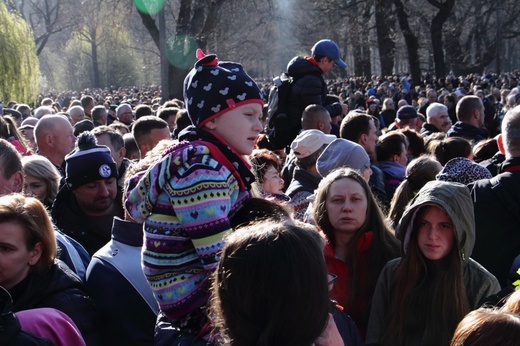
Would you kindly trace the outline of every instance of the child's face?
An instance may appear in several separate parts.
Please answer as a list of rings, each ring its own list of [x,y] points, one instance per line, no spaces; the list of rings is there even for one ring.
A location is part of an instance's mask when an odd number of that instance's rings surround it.
[[[242,155],[250,155],[256,143],[258,137],[263,128],[261,123],[262,111],[262,106],[258,103],[252,103],[237,107],[219,116],[205,126],[207,130],[218,135],[238,153]]]
[[[261,187],[263,192],[274,194],[279,194],[283,193],[282,189],[284,184],[284,182],[276,168],[274,166],[270,165],[266,171],[263,177],[263,181]]]

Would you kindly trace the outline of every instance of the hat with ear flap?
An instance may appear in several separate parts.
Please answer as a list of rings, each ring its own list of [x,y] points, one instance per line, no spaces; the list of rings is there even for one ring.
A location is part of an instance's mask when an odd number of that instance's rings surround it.
[[[244,71],[242,65],[232,62],[219,62],[216,55],[206,55],[198,48],[197,53],[198,60],[184,81],[184,99],[189,118],[196,127],[202,128],[206,123],[230,110],[249,103],[258,103],[263,107],[264,103],[260,89],[253,79]]]

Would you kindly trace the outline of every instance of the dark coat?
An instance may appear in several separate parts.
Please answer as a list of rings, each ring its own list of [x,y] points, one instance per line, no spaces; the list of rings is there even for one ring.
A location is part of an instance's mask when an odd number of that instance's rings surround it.
[[[28,275],[25,279],[10,290],[9,291],[13,298],[14,303],[13,308],[14,312],[31,309],[47,307],[54,308],[63,312],[72,319],[80,331],[87,345],[99,345],[99,337],[97,331],[97,314],[93,302],[84,291],[83,283],[63,262],[56,260],[49,268],[40,273],[33,273]]]
[[[505,161],[502,165],[502,172],[493,179],[486,179],[477,181],[469,185],[474,205],[476,229],[476,239],[472,257],[496,276],[503,288],[507,283],[508,271],[516,256],[520,254],[520,170],[520,158],[513,158]],[[492,188],[494,182],[499,182],[502,188]]]
[[[18,319],[12,311],[12,299],[9,293],[0,286],[0,345],[7,346],[50,346],[54,345],[51,341],[45,338],[42,338],[22,330],[21,325]]]
[[[421,136],[426,137],[434,133],[442,132],[435,126],[435,125],[427,123],[424,123],[420,131]]]
[[[327,85],[323,77],[322,70],[316,64],[315,60],[310,58],[295,57],[288,63],[287,72],[293,79],[291,90],[289,113],[291,120],[291,124],[295,124],[290,133],[292,140],[297,136],[301,129],[301,119],[303,111],[308,105],[315,104],[324,106],[332,117],[337,116],[342,114],[342,108],[341,103],[337,102],[326,104],[326,98],[328,91]]]
[[[102,345],[154,345],[154,331],[156,316],[144,299],[136,289],[121,272],[110,263],[104,259],[109,246],[115,243],[116,250],[124,246],[135,251],[138,258],[127,259],[122,256],[129,251],[118,251],[111,254],[114,261],[125,261],[129,263],[135,262],[135,275],[140,275],[144,278],[141,266],[139,253],[143,243],[143,233],[142,224],[125,221],[115,218],[112,233],[112,241],[96,253],[93,257],[87,271],[86,288],[88,293],[92,298],[97,306],[100,317],[99,329],[102,340]],[[147,282],[146,287],[152,292]]]
[[[448,131],[446,135],[448,137],[461,137],[469,140],[475,143],[486,139],[485,135],[482,129],[469,124],[458,121],[451,127]]]
[[[111,229],[113,216],[123,217],[122,199],[122,195],[119,189],[115,200],[114,213],[101,217],[88,217],[80,208],[73,192],[65,185],[59,191],[52,208],[51,215],[54,222],[60,230],[80,243],[91,256],[111,239]],[[105,227],[101,228],[95,225],[102,219],[106,219]]]

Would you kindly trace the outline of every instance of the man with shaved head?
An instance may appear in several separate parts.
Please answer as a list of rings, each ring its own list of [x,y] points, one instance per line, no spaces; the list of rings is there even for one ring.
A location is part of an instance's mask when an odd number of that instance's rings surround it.
[[[73,129],[68,119],[62,115],[46,115],[39,120],[34,129],[34,134],[39,154],[48,158],[57,168],[64,177],[62,166],[66,155],[74,149],[76,138],[73,133]]]
[[[39,119],[48,114],[55,114],[55,110],[52,107],[48,106],[39,106],[34,112],[34,117],[38,119]]]

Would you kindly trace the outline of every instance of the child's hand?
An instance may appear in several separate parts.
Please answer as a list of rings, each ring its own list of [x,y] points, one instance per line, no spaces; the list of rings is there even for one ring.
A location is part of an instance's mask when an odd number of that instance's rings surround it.
[[[334,320],[331,314],[329,313],[328,323],[321,335],[317,338],[315,342],[315,346],[345,346],[342,338],[338,330]]]

